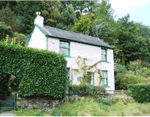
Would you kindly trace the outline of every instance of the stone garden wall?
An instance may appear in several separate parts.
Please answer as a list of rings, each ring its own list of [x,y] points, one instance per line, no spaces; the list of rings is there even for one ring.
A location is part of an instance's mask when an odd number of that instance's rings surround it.
[[[17,100],[17,109],[37,109],[41,110],[44,109],[48,111],[49,110],[53,109],[57,106],[64,103],[64,99],[60,100],[54,100],[50,98],[38,98],[40,97],[36,98],[24,98],[18,97]]]
[[[45,98],[43,97],[25,98],[17,97],[17,109],[37,109],[41,110],[43,109],[49,111],[53,109],[59,105],[63,104],[65,101],[66,100],[73,100],[79,98],[79,96],[75,95],[71,96],[68,97],[67,95],[64,99],[58,100],[54,100],[50,98],[46,97]]]

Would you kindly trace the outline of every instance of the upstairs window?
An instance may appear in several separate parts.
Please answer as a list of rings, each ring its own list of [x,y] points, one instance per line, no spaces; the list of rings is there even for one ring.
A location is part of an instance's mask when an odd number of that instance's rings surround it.
[[[103,62],[107,62],[107,50],[105,49],[101,49],[101,61]]]
[[[60,42],[60,47],[59,45],[60,49],[60,53],[64,55],[65,57],[69,57],[70,55],[70,43],[69,42],[61,41]]]

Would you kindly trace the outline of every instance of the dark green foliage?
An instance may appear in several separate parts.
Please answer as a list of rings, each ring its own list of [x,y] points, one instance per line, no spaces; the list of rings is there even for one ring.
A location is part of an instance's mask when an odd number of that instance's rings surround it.
[[[84,96],[88,96],[92,97],[97,98],[101,96],[103,96],[101,95],[105,93],[105,88],[103,87],[98,87],[94,86],[96,87],[91,87],[84,85],[71,85],[69,86],[68,95],[75,95]]]
[[[34,49],[25,47],[21,47],[14,45],[10,45],[0,44],[0,70],[4,73],[12,74],[19,78],[20,79],[19,88],[19,92],[18,90],[19,95],[23,97],[30,96],[51,96],[55,98],[61,98],[65,96],[67,79],[66,61],[62,55],[54,52],[49,52],[46,50],[39,50],[41,51]]]
[[[1,9],[9,5],[9,6],[11,9],[17,5],[17,2],[15,1],[0,1],[0,9]]]
[[[23,17],[22,22],[23,23],[25,28],[22,32],[23,33],[31,33],[34,23],[34,20],[36,16],[36,11],[40,11],[42,7],[41,1],[17,1],[17,5],[13,8],[13,10],[15,14],[20,16]]]
[[[45,25],[50,25],[48,26],[56,27],[56,23],[57,24],[59,19],[61,16],[61,10],[60,9],[61,5],[60,1],[56,0],[57,1],[43,1],[41,2],[42,8],[39,10],[42,10],[42,16],[44,16],[44,21]]]
[[[74,23],[76,19],[76,14],[72,5],[69,5],[65,10],[64,8],[64,12],[62,12],[59,22],[57,25],[58,28],[66,30],[71,30],[71,29],[74,25]]]
[[[115,82],[116,90],[123,90],[121,89],[126,90],[127,90],[127,85],[130,84],[134,84],[143,83],[145,78],[139,75],[135,75],[133,72],[129,71],[128,72],[124,74],[122,73],[118,73],[115,78]]]
[[[8,5],[6,7],[0,10],[0,22],[4,22],[8,25],[11,26],[12,29],[15,33],[15,31],[19,32],[23,31],[24,27],[25,29],[23,22],[23,20],[24,18],[20,16],[15,14]]]
[[[6,34],[7,35],[13,36],[13,32],[11,26],[6,25],[4,22],[0,22],[0,41],[5,38],[6,38]]]
[[[136,100],[134,101],[143,102],[150,102],[150,84],[130,84],[129,86],[128,84],[128,89],[130,93],[130,95]]]
[[[115,67],[115,72],[118,73],[126,73],[127,72],[127,68],[123,65],[119,64],[116,64]]]
[[[144,28],[138,24],[137,24],[132,21],[130,21],[130,16],[129,14],[125,16],[124,17],[119,19],[117,23],[118,27],[118,44],[117,48],[121,50],[118,54],[117,57],[118,57],[125,60],[125,63],[129,63],[127,62],[132,61],[139,59],[143,60],[147,60],[148,59],[150,54],[149,51],[149,47],[148,43],[149,35],[147,34],[146,33]],[[146,29],[149,33],[150,32],[148,28]]]
[[[150,68],[150,63],[145,61],[141,63],[143,67],[145,67]]]
[[[0,71],[0,94],[9,94],[10,92],[8,84],[10,75],[5,73],[1,73]]]

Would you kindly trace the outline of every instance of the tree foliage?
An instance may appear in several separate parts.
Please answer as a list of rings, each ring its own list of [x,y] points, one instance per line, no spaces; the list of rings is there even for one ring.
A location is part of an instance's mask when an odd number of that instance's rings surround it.
[[[68,7],[64,9],[64,10],[61,14],[61,16],[59,20],[59,23],[57,23],[57,27],[61,29],[70,30],[71,30],[71,29],[74,25],[74,23],[76,19],[76,14],[72,5],[69,5]]]
[[[83,32],[81,33],[88,35],[90,35],[92,32],[92,22],[94,19],[94,17],[95,15],[91,13],[89,13],[85,15],[81,15],[81,16],[77,22],[76,20],[74,27],[73,26],[72,31],[79,33]]]
[[[4,22],[0,22],[0,41],[6,38],[6,34],[7,35],[13,36],[13,32],[11,26],[6,25]]]
[[[58,1],[43,1],[42,4],[42,15],[43,15],[45,20],[44,21],[45,25],[50,25],[48,26],[56,27],[56,25],[58,21],[61,16],[61,12],[60,9],[61,5],[60,1],[56,0]]]
[[[5,22],[7,25],[11,26],[13,31],[16,32],[14,31],[21,32],[22,32],[25,27],[24,26],[23,21],[23,17],[20,16],[15,14],[10,8],[7,4],[7,6],[1,10],[0,11],[0,20],[1,22]]]
[[[23,23],[25,28],[22,32],[25,33],[29,33],[27,34],[31,33],[34,23],[34,20],[36,16],[36,11],[41,11],[41,2],[39,1],[17,1],[17,5],[13,8],[15,13],[16,14],[22,17],[23,17],[22,22]]]
[[[117,48],[120,48],[118,49],[123,50],[119,52],[118,57],[120,57],[120,58],[125,60],[125,62],[133,61],[138,59],[145,60],[149,57],[149,53],[148,40],[148,35],[144,35],[139,32],[144,32],[140,31],[141,30],[145,31],[138,26],[140,25],[138,25],[132,21],[129,21],[130,16],[128,15],[118,20],[118,22],[117,22],[119,26],[118,33],[118,41],[117,45],[118,44]]]

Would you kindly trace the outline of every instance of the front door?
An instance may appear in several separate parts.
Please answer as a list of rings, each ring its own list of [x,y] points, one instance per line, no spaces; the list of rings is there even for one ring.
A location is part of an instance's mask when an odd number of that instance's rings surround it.
[[[69,87],[70,81],[70,68],[67,68],[67,73],[68,71],[67,76],[68,79],[67,84],[67,89]]]

